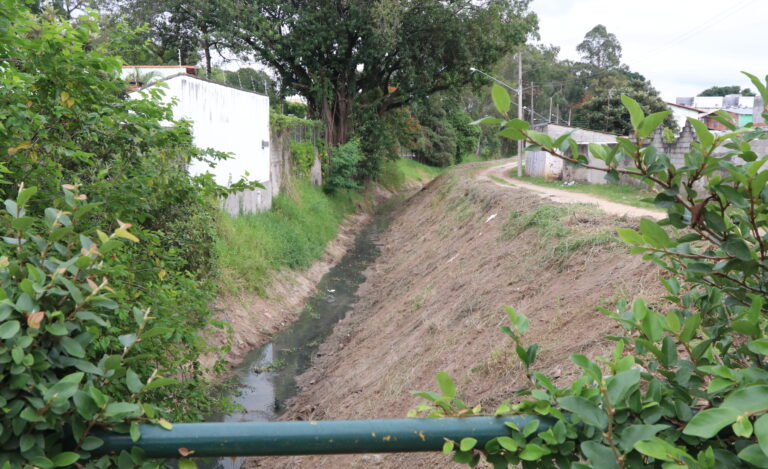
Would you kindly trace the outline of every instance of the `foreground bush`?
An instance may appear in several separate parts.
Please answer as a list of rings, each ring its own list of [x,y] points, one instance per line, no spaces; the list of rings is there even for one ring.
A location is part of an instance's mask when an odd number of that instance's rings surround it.
[[[589,144],[590,154],[606,163],[607,178],[615,180],[622,174],[637,178],[658,189],[654,204],[667,210],[667,217],[659,223],[642,218],[638,231],[627,228],[617,230],[633,251],[670,272],[662,281],[668,293],[669,305],[663,312],[649,307],[638,297],[631,305],[621,301],[613,311],[602,311],[625,328],[624,336],[608,338],[616,343],[612,355],[594,360],[578,354],[570,358],[583,372],[569,387],[558,387],[535,367],[537,345],[524,342],[528,319],[509,307],[510,327],[503,327],[523,364],[530,385],[517,398],[500,404],[496,415],[525,414],[539,417],[524,428],[515,428],[478,449],[473,439],[446,443],[446,453],[455,450],[454,460],[475,465],[483,455],[498,468],[521,463],[523,467],[614,468],[664,467],[719,468],[768,467],[768,341],[765,298],[768,291],[768,170],[763,168],[768,156],[755,154],[750,143],[768,137],[766,130],[753,127],[737,128],[724,112],[715,117],[730,130],[724,135],[713,135],[700,121],[690,120],[698,136],[682,167],[673,167],[668,156],[647,143],[669,112],[646,115],[635,101],[622,97],[631,117],[633,132],[629,138],[619,138],[616,147]],[[532,130],[524,121],[487,118],[486,123],[499,123],[501,136],[525,141],[573,164],[590,167],[587,156],[578,153],[578,146],[566,135],[556,140]],[[434,416],[478,413],[458,400],[452,380],[442,372],[438,377],[442,393],[419,393],[431,403],[419,407]],[[509,97],[501,87],[493,87],[494,101],[503,115],[509,110]],[[750,75],[764,99],[768,99],[766,85]],[[724,156],[713,156],[720,146],[728,150]]]

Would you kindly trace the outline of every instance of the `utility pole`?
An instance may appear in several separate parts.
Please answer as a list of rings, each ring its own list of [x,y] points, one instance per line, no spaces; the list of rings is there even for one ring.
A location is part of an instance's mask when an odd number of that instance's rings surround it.
[[[524,119],[523,115],[522,92],[523,94],[522,75],[522,51],[518,53],[518,119]],[[518,139],[517,146],[517,152],[518,156],[517,163],[517,170],[518,178],[522,178],[522,161],[523,141]]]
[[[553,97],[550,97],[549,114],[548,118],[549,122],[552,122],[552,113]]]

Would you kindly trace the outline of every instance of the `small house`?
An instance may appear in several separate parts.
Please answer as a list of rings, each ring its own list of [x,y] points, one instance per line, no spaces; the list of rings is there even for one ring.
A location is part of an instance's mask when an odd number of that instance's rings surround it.
[[[580,181],[601,184],[605,183],[605,173],[598,170],[567,166],[561,159],[539,150],[539,151],[525,151],[525,169],[528,176],[550,179],[560,179],[570,181]],[[533,126],[534,130],[545,134],[555,139],[565,134],[571,133],[571,138],[575,140],[579,146],[579,152],[588,155],[590,165],[604,167],[604,163],[589,155],[588,143],[609,144],[615,144],[617,136],[609,133],[584,129],[551,123]]]

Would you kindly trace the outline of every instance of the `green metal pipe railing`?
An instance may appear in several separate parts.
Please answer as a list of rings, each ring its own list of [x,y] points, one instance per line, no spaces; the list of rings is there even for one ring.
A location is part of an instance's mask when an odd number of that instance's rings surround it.
[[[510,422],[521,428],[534,417],[541,421],[538,431],[545,431],[552,423],[543,417],[515,416],[511,417],[477,417],[430,419],[265,422],[207,423],[175,424],[170,431],[157,426],[141,425],[141,438],[135,444],[128,435],[105,433],[98,435],[106,442],[97,452],[101,454],[114,454],[135,446],[143,449],[149,458],[179,458],[179,447],[194,451],[194,456],[205,457],[372,453],[441,451],[446,438],[456,441],[469,437],[477,439],[480,447],[493,438],[510,434],[510,429],[505,423]]]

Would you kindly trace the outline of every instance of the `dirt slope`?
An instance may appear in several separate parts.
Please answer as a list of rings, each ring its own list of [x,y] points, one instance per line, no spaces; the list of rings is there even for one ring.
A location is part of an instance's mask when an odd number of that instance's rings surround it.
[[[360,301],[320,350],[312,369],[298,379],[302,389],[284,419],[328,419],[401,418],[418,402],[409,390],[437,390],[433,375],[442,369],[453,376],[466,403],[480,403],[489,410],[524,385],[511,343],[497,328],[507,322],[502,306],[511,305],[531,318],[527,340],[541,344],[536,368],[563,384],[573,378],[575,371],[568,358],[571,353],[599,354],[609,346],[603,336],[620,333],[615,324],[595,311],[596,306],[610,307],[618,298],[657,297],[657,271],[635,256],[626,255],[626,248],[609,235],[616,226],[634,226],[637,220],[607,216],[581,206],[564,210],[522,190],[500,186],[487,179],[469,175],[470,170],[462,169],[443,175],[403,205],[381,240],[382,256],[369,270],[366,283],[361,287]],[[397,468],[451,466],[445,456],[438,454],[395,454],[251,459],[248,467],[306,467],[335,468],[375,466]],[[551,225],[543,214],[566,213],[559,222]]]

